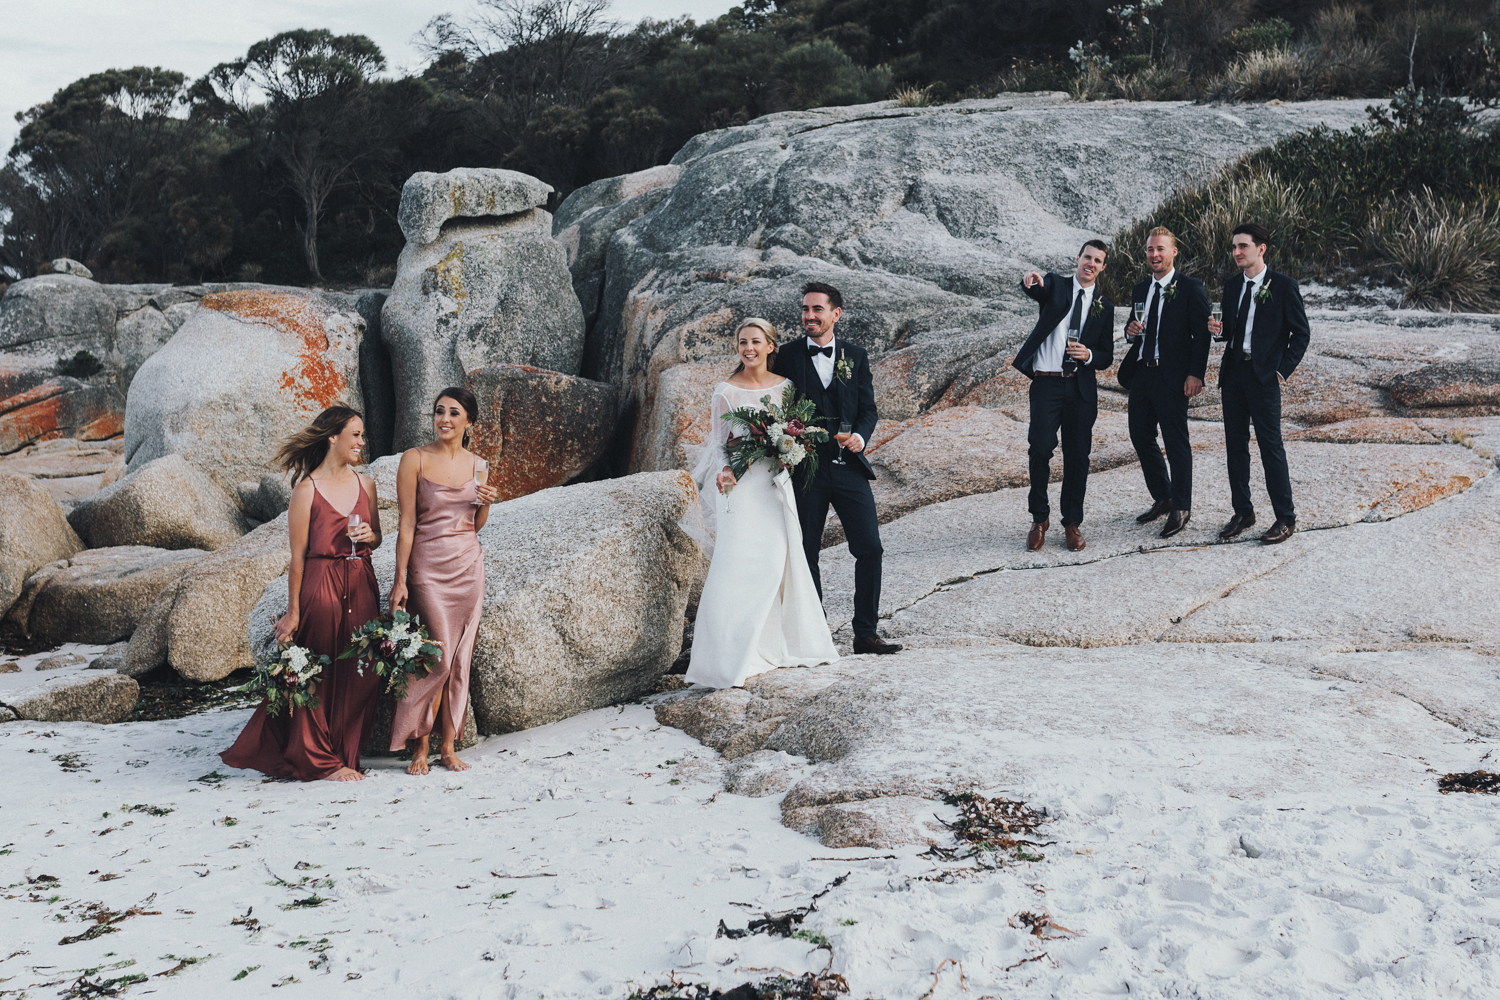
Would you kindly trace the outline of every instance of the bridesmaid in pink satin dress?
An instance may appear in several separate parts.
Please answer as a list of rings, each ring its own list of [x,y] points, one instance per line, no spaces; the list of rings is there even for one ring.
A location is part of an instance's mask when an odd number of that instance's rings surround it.
[[[430,736],[436,727],[440,738],[440,761],[448,770],[461,771],[470,767],[456,756],[454,741],[465,725],[470,667],[485,588],[483,553],[476,538],[498,493],[493,486],[477,486],[474,475],[477,459],[467,448],[469,430],[478,414],[477,400],[466,388],[444,388],[433,405],[435,443],[406,451],[401,459],[397,479],[400,517],[395,580],[389,599],[392,608],[404,606],[417,616],[443,648],[441,665],[423,678],[410,680],[407,697],[395,707],[390,750],[412,747],[413,755],[408,774],[427,774]]]

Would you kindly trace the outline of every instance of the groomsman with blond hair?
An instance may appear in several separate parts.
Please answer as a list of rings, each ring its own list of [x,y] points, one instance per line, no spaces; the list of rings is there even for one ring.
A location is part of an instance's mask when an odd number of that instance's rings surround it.
[[[1310,343],[1310,328],[1297,281],[1286,275],[1270,270],[1265,263],[1270,237],[1264,226],[1251,222],[1239,225],[1232,233],[1231,255],[1242,272],[1226,281],[1222,301],[1223,321],[1209,324],[1215,338],[1228,341],[1219,375],[1233,515],[1218,537],[1232,539],[1256,523],[1249,487],[1250,465],[1249,445],[1250,427],[1253,423],[1275,521],[1261,539],[1266,545],[1284,542],[1295,530],[1296,516],[1281,429],[1281,386],[1291,377]]]
[[[1136,522],[1145,524],[1167,515],[1168,519],[1159,536],[1169,539],[1182,531],[1192,515],[1192,457],[1188,420],[1189,400],[1202,392],[1210,346],[1209,303],[1203,281],[1181,274],[1176,268],[1178,249],[1176,237],[1167,227],[1155,227],[1148,235],[1145,251],[1151,277],[1134,285],[1132,302],[1146,304],[1145,314],[1127,324],[1124,332],[1131,343],[1119,368],[1118,381],[1129,392],[1128,427],[1153,504]],[[1157,440],[1158,427],[1166,453],[1165,460]]]

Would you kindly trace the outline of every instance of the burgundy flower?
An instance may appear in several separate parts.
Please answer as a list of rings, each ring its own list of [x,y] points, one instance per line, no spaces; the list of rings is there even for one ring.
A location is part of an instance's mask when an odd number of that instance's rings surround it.
[[[786,432],[789,436],[796,437],[801,435],[805,429],[805,425],[800,420],[792,419],[786,426]]]
[[[381,643],[379,648],[384,655],[389,656],[394,654],[396,650],[396,645],[394,641],[387,639]]]

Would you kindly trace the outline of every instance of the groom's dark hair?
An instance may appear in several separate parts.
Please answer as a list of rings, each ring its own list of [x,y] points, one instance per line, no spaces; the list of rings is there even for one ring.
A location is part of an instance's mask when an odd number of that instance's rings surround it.
[[[806,282],[802,288],[802,295],[817,293],[825,294],[833,308],[842,309],[842,296],[838,289],[826,283],[816,281]]]

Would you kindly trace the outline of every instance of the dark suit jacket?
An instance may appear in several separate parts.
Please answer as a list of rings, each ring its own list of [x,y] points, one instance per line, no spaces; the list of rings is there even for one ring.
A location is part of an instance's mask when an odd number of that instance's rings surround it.
[[[1252,363],[1257,376],[1264,383],[1274,382],[1278,374],[1284,379],[1290,377],[1304,356],[1310,341],[1310,327],[1297,281],[1286,275],[1270,270],[1260,294],[1269,290],[1269,299],[1256,302],[1254,321],[1250,335]],[[1237,274],[1226,281],[1221,302],[1225,325],[1224,333],[1228,335],[1244,288],[1243,274]],[[1220,370],[1221,385],[1225,368],[1239,362],[1226,351]]]
[[[1023,291],[1040,304],[1039,319],[1031,334],[1011,363],[1013,367],[1032,379],[1036,353],[1043,342],[1069,314],[1073,306],[1072,277],[1048,273],[1041,284],[1028,288],[1023,285]],[[1077,376],[1083,397],[1097,404],[1097,384],[1095,371],[1109,368],[1113,362],[1114,307],[1096,286],[1096,293],[1080,332],[1080,342],[1092,352],[1090,361],[1080,364]]]
[[[1173,383],[1183,383],[1189,375],[1205,380],[1211,338],[1207,327],[1210,311],[1204,282],[1177,272],[1168,287],[1158,313],[1158,351],[1163,374]],[[1127,388],[1143,352],[1146,338],[1144,330],[1128,348],[1119,368],[1118,379],[1121,386]],[[1134,286],[1131,301],[1149,301],[1152,279],[1145,279]]]
[[[841,381],[836,374],[825,391],[808,351],[805,334],[779,348],[772,365],[773,372],[791,380],[801,393],[816,401],[828,394],[836,394],[840,411],[868,448],[878,420],[873,390],[873,380],[867,351],[859,345],[835,336],[833,343],[835,364],[846,355],[853,368],[851,378]],[[845,451],[845,459],[852,461],[867,479],[873,480],[877,477],[863,451],[857,453]],[[832,436],[839,428],[824,424]],[[820,417],[830,416],[820,406]]]

